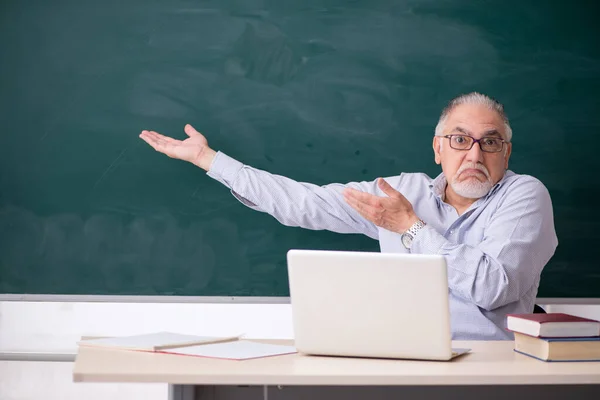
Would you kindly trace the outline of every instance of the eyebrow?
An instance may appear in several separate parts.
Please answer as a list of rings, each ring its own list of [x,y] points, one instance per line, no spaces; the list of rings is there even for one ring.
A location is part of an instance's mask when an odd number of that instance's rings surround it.
[[[495,136],[502,137],[502,136],[499,131],[495,129],[490,129],[492,130],[488,130],[483,133],[482,137],[489,136]],[[472,136],[472,132],[466,129],[459,126],[458,126],[453,129],[453,131],[457,131],[462,133],[466,135]]]

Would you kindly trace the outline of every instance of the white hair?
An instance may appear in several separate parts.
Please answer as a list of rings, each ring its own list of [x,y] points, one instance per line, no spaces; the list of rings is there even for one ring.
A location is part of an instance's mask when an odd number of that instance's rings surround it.
[[[505,138],[507,142],[510,142],[512,138],[512,130],[510,126],[508,118],[504,111],[504,106],[496,100],[488,96],[475,92],[461,95],[451,100],[442,112],[438,123],[435,129],[435,136],[442,136],[444,133],[444,126],[451,111],[456,107],[463,104],[482,105],[493,111],[497,112],[504,122]]]

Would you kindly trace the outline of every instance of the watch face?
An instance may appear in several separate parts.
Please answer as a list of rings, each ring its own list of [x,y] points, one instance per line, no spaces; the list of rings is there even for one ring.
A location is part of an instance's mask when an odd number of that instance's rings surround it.
[[[412,242],[413,238],[410,234],[406,233],[405,233],[401,236],[401,240],[405,248],[409,249]]]

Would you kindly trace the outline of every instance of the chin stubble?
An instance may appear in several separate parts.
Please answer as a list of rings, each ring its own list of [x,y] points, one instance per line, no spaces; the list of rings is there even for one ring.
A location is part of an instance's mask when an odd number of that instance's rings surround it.
[[[489,173],[484,165],[480,164],[470,164],[472,163],[461,166],[450,182],[450,184],[455,193],[465,198],[476,199],[483,197],[490,191],[493,186]],[[465,180],[459,182],[457,178],[467,169],[476,169],[484,173],[486,177],[486,181],[482,182],[477,179],[478,178]]]

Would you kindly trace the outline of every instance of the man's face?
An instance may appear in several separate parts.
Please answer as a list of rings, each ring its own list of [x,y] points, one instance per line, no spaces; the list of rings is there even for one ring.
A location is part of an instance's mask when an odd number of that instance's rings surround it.
[[[504,175],[505,169],[507,169],[512,145],[505,142],[500,152],[491,153],[482,151],[479,143],[473,143],[471,150],[461,150],[453,149],[449,139],[436,136],[433,142],[436,163],[441,165],[450,189],[460,196],[475,199],[485,196],[489,191]],[[488,138],[506,139],[504,123],[501,117],[495,112],[482,105],[463,104],[454,108],[448,116],[443,131],[443,135],[466,135],[475,139]],[[469,138],[454,138],[455,148]]]

